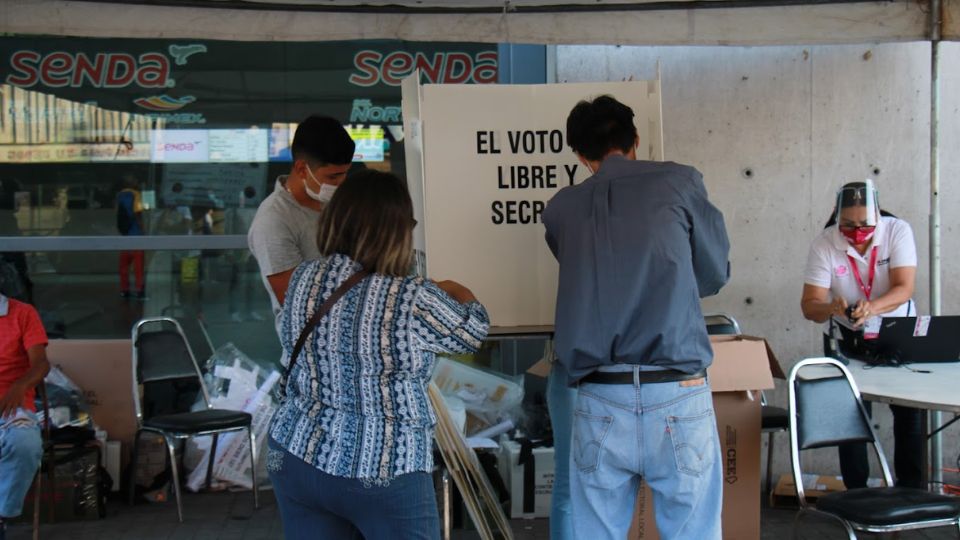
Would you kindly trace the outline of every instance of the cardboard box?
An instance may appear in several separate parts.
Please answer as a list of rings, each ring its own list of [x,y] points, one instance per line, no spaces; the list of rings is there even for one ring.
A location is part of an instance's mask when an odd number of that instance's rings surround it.
[[[549,517],[555,472],[554,447],[536,447],[532,449],[533,461],[524,464],[520,464],[521,444],[515,441],[504,441],[501,445],[498,463],[498,469],[510,493],[510,518],[536,518]],[[533,475],[532,485],[526,483],[526,475]]]
[[[108,433],[109,439],[121,441],[122,467],[126,466],[136,428],[132,384],[132,355],[131,340],[51,340],[47,348],[47,354],[51,364],[60,367],[64,374],[83,390],[90,407],[90,413],[95,423]]]
[[[724,540],[758,540],[760,536],[760,490],[761,415],[759,390],[774,388],[773,377],[784,378],[783,373],[771,349],[764,339],[753,336],[711,336],[715,359],[708,370],[718,430],[724,482],[722,522]],[[658,539],[651,494],[648,487],[644,484],[638,497],[636,517],[628,535],[629,539]]]
[[[815,503],[818,498],[833,492],[844,491],[845,487],[840,476],[820,476],[813,474],[802,474],[805,497],[808,503]],[[770,497],[770,506],[785,508],[797,508],[799,504],[797,498],[794,479],[792,474],[784,474],[779,479]]]

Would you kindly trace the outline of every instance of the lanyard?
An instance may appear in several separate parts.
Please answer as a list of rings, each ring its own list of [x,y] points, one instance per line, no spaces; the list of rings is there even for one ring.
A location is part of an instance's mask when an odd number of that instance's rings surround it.
[[[856,261],[851,255],[847,254],[848,259],[850,263],[851,269],[858,284],[862,292],[864,293],[866,300],[870,301],[875,275],[878,250],[878,246],[874,246],[872,249],[870,258],[869,267],[868,283],[865,285],[863,281]]]

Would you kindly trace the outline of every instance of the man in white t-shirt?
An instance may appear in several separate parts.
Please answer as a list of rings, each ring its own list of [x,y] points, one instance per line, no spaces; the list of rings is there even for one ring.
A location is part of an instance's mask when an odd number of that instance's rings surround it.
[[[317,234],[320,212],[346,176],[354,155],[355,145],[348,133],[338,121],[330,117],[311,116],[298,125],[291,147],[293,165],[289,174],[278,178],[274,190],[260,205],[248,232],[249,249],[257,260],[264,285],[270,297],[279,336],[279,316],[291,275],[301,262],[318,258]]]
[[[882,317],[911,316],[916,315],[912,300],[917,262],[916,248],[911,227],[907,222],[890,215],[882,215],[872,181],[848,183],[839,191],[833,217],[811,246],[804,276],[804,285],[801,306],[805,319],[824,324],[824,355],[835,355],[830,342],[833,325],[842,325],[855,332],[864,343],[876,338]],[[921,413],[915,409],[890,405],[894,416],[896,485],[922,488],[922,454]],[[840,445],[840,465],[845,485],[849,489],[865,486],[869,473],[866,445],[862,443]],[[864,402],[870,412],[869,402]]]

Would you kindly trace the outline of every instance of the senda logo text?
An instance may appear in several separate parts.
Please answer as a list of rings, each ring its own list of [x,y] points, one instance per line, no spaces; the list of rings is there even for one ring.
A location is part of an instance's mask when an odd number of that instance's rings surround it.
[[[190,152],[195,151],[196,147],[194,143],[184,142],[186,143],[164,143],[158,144],[156,150],[159,152]]]
[[[405,51],[396,51],[386,54],[372,50],[363,50],[354,55],[354,65],[356,72],[350,75],[349,82],[357,86],[368,87],[381,83],[391,86],[399,86],[402,80],[418,68],[423,73],[426,80],[431,83],[496,83],[498,74],[498,57],[496,51],[485,51],[472,55],[461,52],[437,52],[430,56],[422,52],[412,53]]]
[[[97,53],[91,58],[87,54],[58,51],[45,54],[31,50],[19,50],[10,57],[11,74],[7,76],[5,83],[24,88],[29,88],[39,84],[50,88],[90,86],[96,88],[123,88],[135,84],[143,88],[165,88],[173,86],[173,81],[170,77],[170,61],[164,54],[156,52],[143,53],[137,56],[126,53]]]

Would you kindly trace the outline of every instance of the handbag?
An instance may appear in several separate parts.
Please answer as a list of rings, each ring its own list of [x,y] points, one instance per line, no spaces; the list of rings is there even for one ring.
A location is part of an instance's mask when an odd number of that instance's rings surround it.
[[[286,388],[289,383],[289,376],[296,361],[305,344],[306,340],[322,319],[344,295],[366,277],[371,273],[368,270],[362,269],[352,275],[338,287],[310,318],[301,332],[295,344],[283,376],[283,382],[280,387],[286,394]]]

